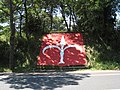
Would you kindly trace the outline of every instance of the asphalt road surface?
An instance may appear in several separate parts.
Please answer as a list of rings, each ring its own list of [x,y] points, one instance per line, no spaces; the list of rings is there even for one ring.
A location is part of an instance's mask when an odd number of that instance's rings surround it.
[[[120,71],[82,71],[78,72],[60,72],[38,73],[10,73],[8,74],[4,73],[0,73],[0,90],[120,90]]]

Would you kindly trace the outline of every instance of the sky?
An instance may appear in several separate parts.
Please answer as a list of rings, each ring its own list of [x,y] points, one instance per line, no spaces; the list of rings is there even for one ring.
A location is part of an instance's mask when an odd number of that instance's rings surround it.
[[[117,16],[116,19],[120,20],[120,12],[116,12]]]
[[[116,12],[117,16],[116,19],[120,21],[120,12]],[[59,8],[57,14],[58,17],[62,17],[62,13],[61,15]],[[8,25],[8,23],[0,23],[0,26],[4,26],[3,27]],[[67,18],[67,21],[69,25],[69,18]],[[55,16],[54,14],[53,16]]]

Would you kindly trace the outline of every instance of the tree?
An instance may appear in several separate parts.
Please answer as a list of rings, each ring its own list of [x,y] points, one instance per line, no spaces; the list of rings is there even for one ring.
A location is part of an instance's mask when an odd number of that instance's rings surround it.
[[[0,0],[0,19],[1,23],[7,23],[11,25],[3,27],[4,26],[0,25],[0,35],[1,35],[7,38],[6,40],[2,40],[2,42],[5,41],[9,47],[10,44],[10,46],[9,67],[12,68],[14,67],[14,63],[16,63],[22,67],[28,60],[32,65],[35,59],[36,59],[37,53],[39,51],[38,47],[39,48],[42,36],[46,33],[59,31],[70,32],[78,32],[83,33],[84,36],[90,39],[93,38],[96,43],[101,42],[105,45],[110,45],[111,41],[115,40],[114,39],[113,36],[115,36],[114,29],[116,17],[116,13],[117,9],[119,12],[119,0]],[[1,46],[2,47],[3,43]]]
[[[11,32],[10,41],[10,51],[9,64],[9,68],[12,69],[14,68],[14,56],[15,50],[14,52],[15,47],[14,49],[15,41],[14,43],[15,37],[15,27],[13,13],[14,13],[13,8],[13,4],[12,0],[9,1],[10,9],[10,28]]]

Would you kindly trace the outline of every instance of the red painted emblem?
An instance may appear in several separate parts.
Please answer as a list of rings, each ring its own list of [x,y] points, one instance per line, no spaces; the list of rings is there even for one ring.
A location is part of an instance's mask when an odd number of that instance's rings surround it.
[[[41,65],[46,65],[61,66],[65,66],[82,65],[86,65],[87,63],[86,59],[86,55],[83,41],[82,35],[79,33],[54,33],[52,34],[47,34],[43,37],[41,46],[40,51],[40,53],[38,57],[38,63],[36,64]]]

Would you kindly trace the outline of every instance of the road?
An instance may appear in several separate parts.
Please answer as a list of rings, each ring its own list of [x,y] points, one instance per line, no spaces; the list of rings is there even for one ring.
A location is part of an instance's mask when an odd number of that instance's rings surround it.
[[[0,73],[0,90],[120,90],[120,71],[82,71],[78,72],[53,72],[45,73],[47,72],[41,73],[8,73],[10,74],[4,73]]]

